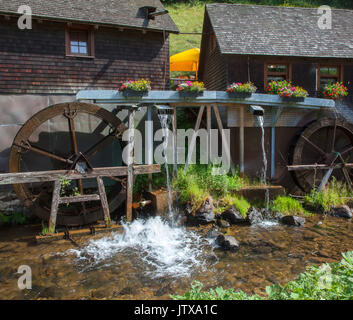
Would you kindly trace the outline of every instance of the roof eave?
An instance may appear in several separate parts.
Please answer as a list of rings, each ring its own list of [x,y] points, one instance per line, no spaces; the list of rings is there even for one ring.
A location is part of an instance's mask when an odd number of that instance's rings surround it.
[[[269,57],[273,56],[284,57],[303,58],[309,58],[328,59],[353,59],[353,56],[348,56],[344,57],[340,56],[341,57],[333,56],[318,56],[310,55],[312,56],[306,55],[292,55],[274,54],[254,53],[241,53],[227,52],[221,51],[220,53],[223,55],[230,55],[249,56],[269,56]]]
[[[75,19],[56,17],[40,15],[36,15],[32,14],[32,17],[39,19],[47,20],[50,21],[63,22],[67,22],[87,24],[105,26],[113,27],[118,28],[122,28],[140,30],[145,30],[155,32],[161,32],[165,31],[169,33],[177,34],[181,33],[177,27],[175,29],[149,28],[131,25],[113,23],[88,20],[79,19]],[[16,13],[18,12],[7,11],[0,11],[0,14],[5,15],[19,16],[22,14]]]

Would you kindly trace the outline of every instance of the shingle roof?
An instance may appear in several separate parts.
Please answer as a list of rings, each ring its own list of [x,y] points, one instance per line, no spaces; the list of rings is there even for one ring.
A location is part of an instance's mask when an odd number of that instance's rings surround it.
[[[33,16],[38,17],[71,21],[78,22],[88,22],[96,24],[103,24],[116,26],[160,30],[164,30],[175,33],[180,32],[168,14],[156,16],[154,20],[143,18],[139,12],[139,8],[145,6],[152,6],[157,7],[157,11],[165,9],[159,0],[67,0],[0,0],[0,13],[5,13],[16,14],[20,5],[28,5],[31,7]]]
[[[340,9],[332,10],[332,29],[321,30],[318,26],[318,20],[321,15],[317,14],[317,9],[307,8],[279,7],[250,5],[208,4],[206,8],[222,54],[228,54],[265,55],[288,56],[319,57],[353,58],[353,10],[344,10]]]

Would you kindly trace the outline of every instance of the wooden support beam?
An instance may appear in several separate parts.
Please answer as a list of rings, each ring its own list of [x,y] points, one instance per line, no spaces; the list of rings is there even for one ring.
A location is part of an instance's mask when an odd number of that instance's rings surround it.
[[[68,197],[60,197],[59,202],[59,204],[68,203],[74,203],[90,201],[98,201],[100,200],[100,196],[97,194],[90,194],[88,195],[80,195]]]
[[[10,173],[0,174],[0,185],[12,184],[27,183],[41,182],[54,181],[58,180],[62,178],[73,180],[80,179],[103,177],[127,176],[128,172],[128,166],[122,166],[120,167],[111,167],[95,168],[90,172],[85,173],[81,174],[74,170],[57,170],[49,171],[27,172]],[[137,165],[132,167],[134,175],[146,174],[151,173],[156,173],[160,172],[160,164],[153,164],[151,165]]]
[[[148,106],[147,109],[147,122],[145,126],[146,132],[147,132],[145,140],[146,141],[147,159],[147,164],[151,165],[152,163],[153,165],[153,132],[152,111],[152,106]],[[152,192],[152,179],[153,177],[151,172],[148,176],[148,186],[149,192]]]
[[[213,105],[213,108],[217,122],[219,130],[221,134],[222,140],[222,148],[226,153],[226,155],[230,162],[230,166],[232,170],[232,173],[235,174],[235,169],[234,164],[231,157],[230,151],[230,147],[226,138],[225,133],[224,135],[224,130],[221,118],[219,112],[218,106],[217,105]]]
[[[324,190],[327,183],[334,169],[333,168],[329,168],[331,169],[328,169],[321,182],[318,189],[320,191]]]
[[[196,144],[196,140],[199,128],[200,128],[200,126],[205,106],[201,106],[199,110],[199,111],[195,126],[195,130],[192,137],[188,151],[187,159],[186,162],[184,170],[184,172],[186,172],[191,160],[192,154]]]
[[[132,108],[128,110],[128,128],[129,130],[128,143],[127,176],[126,200],[126,218],[128,222],[132,222],[132,217],[133,189],[133,172],[134,150],[134,121],[135,109]]]
[[[208,148],[207,152],[208,164],[209,166],[211,163],[211,105],[208,105],[207,108],[207,115],[206,119],[207,125],[207,132],[208,140],[207,138],[208,143],[207,148]]]
[[[49,233],[54,233],[55,231],[57,216],[58,209],[60,198],[61,184],[60,180],[56,180],[54,183],[54,188],[52,198],[51,210],[50,214],[49,223]]]
[[[111,225],[111,219],[110,215],[109,206],[106,195],[105,188],[102,178],[103,177],[97,177],[97,183],[99,192],[99,196],[100,198],[106,226],[108,229]]]
[[[271,179],[273,179],[275,175],[275,156],[276,146],[275,148],[276,142],[276,128],[275,130],[276,124],[282,112],[283,108],[284,107],[278,107],[276,111],[274,107],[271,108],[272,115],[272,119],[271,136]]]
[[[239,109],[239,164],[240,176],[243,177],[244,177],[245,173],[245,165],[244,156],[245,152],[244,135],[244,106],[240,106]]]
[[[322,164],[303,165],[291,165],[287,166],[287,167],[289,171],[302,170],[315,170],[313,169],[321,170],[336,169],[341,169],[345,167],[349,168],[353,168],[353,163],[348,163],[344,164],[342,163],[338,163],[340,164],[331,165],[333,166]]]
[[[173,178],[176,178],[177,176],[177,170],[178,158],[177,139],[177,107],[175,106],[173,106]]]

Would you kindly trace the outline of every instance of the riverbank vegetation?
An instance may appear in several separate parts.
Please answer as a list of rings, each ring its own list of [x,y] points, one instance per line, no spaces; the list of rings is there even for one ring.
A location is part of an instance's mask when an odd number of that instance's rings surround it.
[[[310,210],[318,212],[327,213],[329,212],[332,206],[347,205],[351,203],[353,199],[353,195],[352,190],[349,189],[347,185],[339,181],[332,179],[332,181],[328,184],[324,190],[320,191],[314,188],[309,194],[305,196],[304,201],[304,205]]]
[[[302,215],[306,216],[311,215],[303,206],[301,202],[289,196],[279,196],[272,201],[271,202],[269,208],[270,210],[275,212],[279,212],[286,215]]]
[[[185,292],[184,295],[170,295],[173,300],[261,300],[265,299],[272,300],[353,300],[353,252],[342,253],[343,258],[340,262],[326,263],[319,266],[318,265],[307,267],[306,271],[299,274],[295,280],[291,281],[284,285],[276,284],[266,287],[266,295],[261,296],[257,295],[250,295],[242,291],[236,291],[233,289],[224,289],[220,287],[213,289],[203,290],[203,284],[199,282],[193,282],[189,291]]]
[[[251,185],[262,184],[257,180],[251,180],[248,178],[241,178],[238,172],[234,174],[214,174],[213,171],[218,169],[217,167],[204,165],[190,165],[185,173],[183,166],[178,171],[177,179],[174,180],[173,184],[173,188],[178,194],[178,199],[181,204],[191,203],[192,211],[196,210],[203,202],[207,197],[211,196],[214,200],[216,212],[221,210],[225,210],[233,205],[244,215],[245,215],[250,206],[250,205],[244,198],[236,196],[234,192]]]

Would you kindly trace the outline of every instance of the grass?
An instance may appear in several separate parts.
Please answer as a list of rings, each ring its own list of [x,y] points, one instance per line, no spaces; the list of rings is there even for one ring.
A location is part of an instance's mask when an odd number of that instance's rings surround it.
[[[319,266],[315,266],[307,267],[306,271],[299,274],[296,280],[289,282],[283,286],[276,284],[266,287],[266,296],[250,295],[242,291],[234,291],[234,289],[224,289],[220,287],[206,291],[202,291],[203,285],[199,282],[193,282],[189,291],[185,292],[183,296],[177,295],[170,295],[173,300],[260,300],[264,299],[273,300],[353,300],[353,252],[342,253],[343,258],[340,262],[326,263]]]
[[[308,208],[313,211],[325,213],[329,212],[332,206],[344,205],[347,204],[353,200],[353,193],[349,189],[346,184],[344,184],[334,179],[326,186],[324,190],[320,191],[313,189],[309,194],[305,196],[304,201],[304,205]]]
[[[229,174],[217,175],[212,174],[212,166],[202,165],[190,165],[186,173],[184,173],[184,169],[182,166],[178,171],[178,176],[173,185],[174,190],[178,191],[180,203],[185,203],[189,202],[192,206],[193,210],[197,209],[202,203],[207,196],[211,196],[214,200],[218,200],[226,196],[229,192],[238,190],[246,185],[246,180],[242,179],[238,174],[233,175]],[[239,205],[242,205],[242,202],[237,200]],[[234,197],[234,201],[236,201]]]
[[[242,197],[239,198],[231,194],[226,194],[223,198],[219,199],[217,205],[215,209],[215,213],[221,213],[223,212],[232,206],[234,206],[241,214],[244,218],[245,218],[248,211],[251,206],[251,205],[247,200]]]
[[[291,215],[310,215],[310,213],[306,210],[304,208],[301,202],[288,196],[278,196],[277,198],[272,201],[271,202],[269,208],[272,211],[277,212],[281,212],[282,214]]]
[[[170,54],[171,56],[175,54],[189,49],[196,48],[200,48],[201,36],[203,24],[204,12],[204,2],[199,2],[191,1],[187,3],[182,3],[170,4],[166,5],[167,10],[168,10],[171,17],[179,28],[180,32],[185,33],[200,33],[195,35],[187,34],[182,34],[178,35],[170,34]]]

